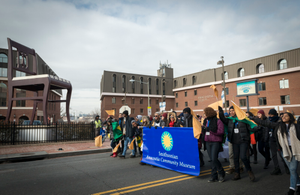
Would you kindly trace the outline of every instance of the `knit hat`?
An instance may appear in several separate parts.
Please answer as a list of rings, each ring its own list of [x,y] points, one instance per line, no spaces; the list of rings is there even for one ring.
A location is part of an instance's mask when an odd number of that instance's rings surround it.
[[[274,109],[270,109],[268,114],[271,115],[278,116],[278,114],[276,110]]]
[[[224,114],[225,117],[229,117],[229,115],[226,111]]]
[[[132,119],[131,124],[136,123],[138,122],[134,120],[133,121]]]
[[[167,118],[167,113],[163,113],[162,116],[165,118]]]
[[[260,110],[257,112],[263,115],[265,115],[265,114],[263,110]]]
[[[143,120],[142,119],[142,115],[137,115],[137,117],[136,117],[138,120],[139,121]]]
[[[126,109],[123,113],[123,114],[128,115],[128,111]]]
[[[232,109],[234,110],[234,107],[232,105],[229,109],[229,110]]]
[[[187,107],[183,109],[183,112],[187,112],[187,113],[191,114],[191,109],[188,107]]]

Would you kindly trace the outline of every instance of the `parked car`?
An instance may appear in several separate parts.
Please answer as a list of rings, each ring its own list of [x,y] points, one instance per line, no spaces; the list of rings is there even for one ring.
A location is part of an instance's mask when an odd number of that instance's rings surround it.
[[[34,120],[32,125],[42,125],[41,121],[37,120]],[[30,125],[30,120],[24,120],[22,123],[22,125]]]

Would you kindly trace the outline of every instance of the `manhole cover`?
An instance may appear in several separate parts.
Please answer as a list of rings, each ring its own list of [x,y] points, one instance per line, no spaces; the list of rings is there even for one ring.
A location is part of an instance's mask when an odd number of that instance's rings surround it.
[[[22,155],[32,155],[36,153],[21,153],[23,154],[19,154]]]

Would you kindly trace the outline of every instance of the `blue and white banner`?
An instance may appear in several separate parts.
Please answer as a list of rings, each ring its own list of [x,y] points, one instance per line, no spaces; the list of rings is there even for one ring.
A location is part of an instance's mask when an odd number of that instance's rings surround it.
[[[149,128],[143,127],[143,155],[142,162],[167,169],[173,170],[179,172],[197,176],[200,174],[200,164],[198,148],[198,140],[194,138],[193,133],[193,128],[179,128],[167,127],[163,128],[159,127],[157,129],[153,128]]]

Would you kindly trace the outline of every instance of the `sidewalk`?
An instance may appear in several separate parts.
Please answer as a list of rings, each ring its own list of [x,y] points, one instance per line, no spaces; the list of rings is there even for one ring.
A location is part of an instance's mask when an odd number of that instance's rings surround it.
[[[107,138],[101,147],[96,147],[93,140],[89,141],[67,142],[43,143],[38,144],[14,145],[6,145],[0,146],[0,162],[18,161],[23,160],[30,160],[46,158],[52,158],[68,156],[79,155],[98,153],[111,152],[112,150],[110,146],[110,142]]]

